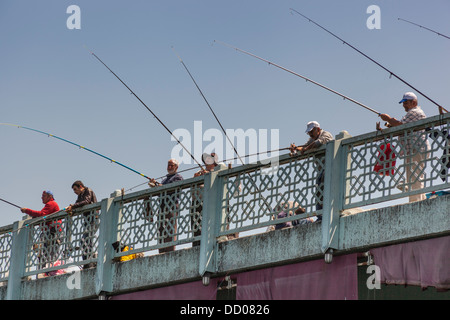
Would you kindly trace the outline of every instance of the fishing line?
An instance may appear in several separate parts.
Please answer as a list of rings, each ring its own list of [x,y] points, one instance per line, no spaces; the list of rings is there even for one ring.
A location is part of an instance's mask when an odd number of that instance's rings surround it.
[[[154,117],[171,135],[182,147],[190,156],[197,164],[203,171],[203,168],[201,164],[197,161],[191,153],[181,142],[172,132],[156,115],[135,93],[130,89],[126,83],[103,62],[95,53],[89,50],[88,50],[91,54],[92,55],[101,63],[119,80],[138,100]]]
[[[101,157],[121,166],[150,180],[151,179],[147,176],[121,163],[106,156],[95,151],[80,145],[74,142],[68,140],[49,133],[35,129],[32,128],[19,125],[7,123],[0,123],[0,125],[4,125],[13,126],[17,127],[43,134],[49,136],[47,137],[52,137],[68,143],[90,152]]]
[[[311,79],[297,73],[270,61],[262,58],[251,53],[230,45],[220,41],[214,40],[214,42],[217,42],[223,45],[234,49],[238,51],[258,59],[267,63],[290,73],[312,83],[344,98],[344,100],[348,100],[378,115],[381,113],[351,98],[340,93],[321,84]]]
[[[401,18],[398,18],[398,20],[404,21],[417,26],[421,28],[425,29],[434,33],[440,36],[442,36],[448,39],[450,39],[450,37],[433,30],[428,28],[415,23]]]
[[[297,10],[290,8],[290,10],[296,13],[314,24],[342,42],[368,59],[386,71],[391,75],[389,76],[393,76],[411,88],[416,91],[431,102],[437,106],[438,106],[440,111],[443,110],[448,111],[440,105],[413,86],[391,71],[364,53],[359,50],[355,47],[351,45],[347,42],[333,33],[316,22],[297,11]]]

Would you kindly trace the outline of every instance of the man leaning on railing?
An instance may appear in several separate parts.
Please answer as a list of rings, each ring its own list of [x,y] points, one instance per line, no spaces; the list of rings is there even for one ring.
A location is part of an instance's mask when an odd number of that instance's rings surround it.
[[[95,239],[94,240],[95,234],[98,229],[98,215],[92,213],[88,211],[83,213],[83,231],[81,243],[82,255],[83,260],[87,260],[95,258],[96,255],[94,247]],[[97,199],[94,191],[90,188],[85,186],[82,181],[78,180],[72,184],[72,189],[77,196],[77,199],[75,203],[68,206],[65,210],[71,215],[73,209],[77,209],[89,204],[97,203]],[[95,267],[94,261],[89,263],[84,265],[83,268],[84,269]]]
[[[417,132],[406,134],[404,138],[400,140],[406,152],[400,153],[400,156],[405,156],[406,173],[407,179],[405,186],[408,186],[410,191],[418,190],[423,188],[424,184],[423,184],[425,164],[426,159],[429,157],[430,145],[423,130]],[[418,105],[417,97],[413,92],[408,92],[403,95],[403,99],[398,103],[402,103],[404,108],[407,113],[400,121],[386,114],[380,114],[381,119],[388,122],[390,126],[397,126],[427,118],[422,109]],[[423,194],[418,194],[409,196],[409,202],[425,200],[427,195]]]
[[[161,199],[161,208],[160,206],[161,213],[157,222],[158,226],[158,236],[159,240],[158,243],[166,243],[178,240],[177,239],[176,235],[177,229],[177,218],[179,209],[178,196],[176,191],[167,192],[167,195]],[[150,179],[149,186],[152,187],[169,184],[178,181],[182,181],[183,177],[177,172],[179,164],[178,160],[174,159],[169,159],[167,167],[167,171],[168,173],[161,183],[157,182],[156,179]],[[176,250],[174,245],[159,249],[159,253],[170,252]],[[150,211],[147,215],[152,215]],[[150,208],[146,208],[149,212]],[[149,219],[153,222],[152,218]]]
[[[62,234],[62,228],[61,230],[62,220],[55,220],[42,223],[41,232],[39,242],[33,245],[33,249],[38,251],[39,269],[45,268],[45,264],[55,262],[59,254],[60,239]],[[34,218],[46,216],[60,211],[59,206],[55,200],[52,192],[48,190],[43,192],[41,197],[42,201],[45,205],[43,209],[39,211],[37,211],[27,208],[20,208],[21,212],[29,215]]]
[[[302,154],[306,151],[316,149],[334,139],[332,134],[322,129],[320,125],[317,121],[311,121],[307,123],[307,128],[305,133],[309,135],[309,139],[304,145],[300,146],[295,146],[295,144],[291,144],[290,149],[289,147],[291,156],[295,155],[298,151]],[[317,202],[316,206],[316,210],[321,210],[323,207],[323,201],[324,179],[324,171],[325,170],[321,169],[318,174],[316,180],[317,189],[316,194]],[[321,216],[317,218],[321,221]]]

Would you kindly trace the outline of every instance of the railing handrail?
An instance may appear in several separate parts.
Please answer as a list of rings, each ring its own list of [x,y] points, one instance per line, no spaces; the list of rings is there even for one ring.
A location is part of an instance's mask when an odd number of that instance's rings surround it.
[[[127,202],[149,196],[155,195],[169,191],[177,189],[185,189],[191,187],[192,185],[199,184],[203,183],[204,176],[200,176],[196,177],[188,178],[183,178],[183,180],[164,185],[161,185],[130,193],[121,195],[114,197],[114,201],[122,201]]]
[[[432,125],[440,125],[445,124],[447,120],[450,120],[450,113],[445,113],[447,114],[432,116],[434,117],[427,117],[427,118],[393,127],[383,128],[382,132],[378,131],[374,131],[356,136],[354,136],[342,140],[342,145],[358,145],[365,142],[365,141],[377,139],[382,140],[386,136],[397,136],[401,134],[406,130],[413,129],[418,130],[416,131],[422,130]]]
[[[41,223],[41,222],[50,220],[51,221],[60,219],[64,218],[68,216],[77,216],[89,211],[95,210],[99,210],[101,207],[101,202],[96,202],[98,203],[94,203],[86,205],[81,208],[74,209],[72,213],[68,213],[65,209],[62,209],[58,211],[48,215],[37,217],[28,217],[25,219],[26,223],[25,225],[28,226],[32,226]]]

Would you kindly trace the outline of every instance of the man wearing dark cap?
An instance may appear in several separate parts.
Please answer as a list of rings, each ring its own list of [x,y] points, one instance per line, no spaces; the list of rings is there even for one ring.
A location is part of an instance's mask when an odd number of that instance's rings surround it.
[[[47,190],[48,191],[43,191],[41,198],[43,203],[45,204],[44,208],[40,211],[30,210],[32,209],[26,208],[22,208],[20,209],[22,213],[26,213],[32,217],[39,217],[51,214],[56,212],[60,210],[58,205],[54,199],[54,195],[51,191]]]
[[[35,244],[35,248],[39,248],[43,244],[43,248],[39,249],[38,260],[39,258],[39,268],[42,269],[46,263],[54,263],[58,257],[60,238],[62,234],[61,226],[62,222],[61,220],[48,221],[43,226],[39,241],[39,243]],[[49,215],[60,211],[59,206],[54,199],[54,194],[48,190],[43,192],[41,197],[42,201],[45,205],[41,211],[37,211],[27,208],[20,208],[21,212],[29,215],[32,217],[40,217]]]

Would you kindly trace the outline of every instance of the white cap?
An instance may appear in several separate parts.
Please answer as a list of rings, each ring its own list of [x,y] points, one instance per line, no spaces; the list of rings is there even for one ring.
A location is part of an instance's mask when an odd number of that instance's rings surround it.
[[[310,132],[313,128],[317,127],[320,128],[320,124],[316,121],[311,121],[307,123],[307,128],[305,132],[306,133]]]
[[[403,95],[403,99],[398,103],[402,103],[409,100],[417,100],[417,96],[412,92],[407,92]]]

